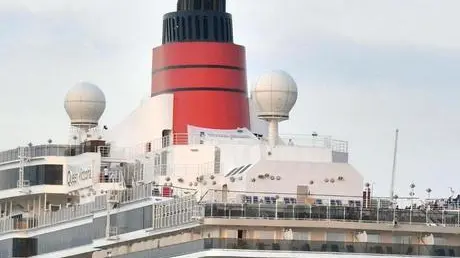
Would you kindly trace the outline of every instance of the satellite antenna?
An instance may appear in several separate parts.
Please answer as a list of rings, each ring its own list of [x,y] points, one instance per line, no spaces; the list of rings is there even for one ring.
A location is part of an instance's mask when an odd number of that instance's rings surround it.
[[[279,136],[278,127],[279,122],[284,121],[289,119],[289,113],[295,104],[297,99],[298,92],[297,91],[297,86],[293,78],[286,72],[279,70],[267,73],[261,76],[258,80],[252,92],[252,96],[255,101],[258,114],[258,118],[267,121],[269,124],[268,139],[270,147],[274,147],[277,145]]]
[[[78,141],[82,142],[94,136],[94,137],[98,138],[98,127],[99,121],[106,107],[106,101],[105,96],[98,86],[95,85],[88,82],[80,82],[69,90],[65,98],[64,107],[70,119],[71,131],[71,139],[74,143]],[[78,139],[73,139],[75,135]]]

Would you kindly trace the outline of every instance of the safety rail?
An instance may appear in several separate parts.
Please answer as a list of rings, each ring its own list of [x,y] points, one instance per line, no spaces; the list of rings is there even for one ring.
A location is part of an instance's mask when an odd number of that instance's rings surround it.
[[[23,147],[27,157],[32,159],[37,157],[54,156],[74,156],[79,155],[89,150],[83,146],[77,145],[67,145],[47,144],[43,144],[45,145],[40,145]],[[20,147],[8,150],[0,152],[0,163],[4,163],[19,160]],[[95,152],[97,150],[90,150]]]
[[[364,223],[413,224],[431,226],[460,227],[460,205],[454,204],[435,206],[436,201],[411,198],[399,198],[394,201],[384,198],[374,198],[368,203],[361,198],[350,196],[304,196],[297,194],[273,193],[227,192],[219,196],[219,190],[210,190],[203,196],[197,196],[197,191],[193,189],[168,186],[160,186],[150,183],[123,190],[118,192],[117,202],[121,205],[157,197],[170,198],[154,204],[155,214],[154,228],[160,228],[176,226],[203,218],[250,219],[299,220],[328,221],[342,221]],[[107,195],[95,196],[94,202],[78,205],[74,205],[55,211],[44,210],[22,214],[22,217],[0,218],[0,233],[20,231],[50,226],[93,215],[95,212],[106,210],[107,206]],[[261,198],[259,202],[248,201],[248,196],[259,196],[271,198]],[[320,199],[326,201],[321,204],[309,201]],[[412,203],[409,207],[398,206],[404,203]],[[339,206],[338,200],[344,201]],[[271,200],[274,195],[275,203]]]
[[[159,203],[154,203],[153,218],[153,229],[159,229],[183,225],[189,223],[196,221],[200,219],[204,216],[204,211],[203,206],[198,204],[197,199],[195,195],[190,195],[179,199],[175,199],[169,200]]]
[[[240,144],[244,145],[269,144],[265,138],[234,138],[230,137],[214,138],[206,138],[206,136],[196,135],[192,135],[185,133],[177,133],[171,135],[155,139],[132,147],[110,146],[100,146],[98,150],[101,153],[102,157],[113,158],[118,158],[133,159],[143,157],[148,153],[154,152],[158,152],[173,145],[216,145],[226,143]],[[333,150],[331,151],[346,153],[348,152],[348,142],[339,140],[332,139],[332,137],[328,136],[291,135],[281,135],[280,137],[282,145],[289,146],[299,146],[317,148],[327,148]]]
[[[322,136],[300,135],[280,135],[280,138],[284,144],[292,146],[301,146],[317,148],[327,148],[337,152],[348,153],[348,141],[336,140],[329,136]]]
[[[0,219],[0,233],[5,233],[13,231],[18,231],[37,228],[45,227],[73,220],[84,217],[89,216],[95,211],[105,209],[105,204],[100,201],[100,197],[94,202],[62,208],[56,211],[45,210],[41,210],[37,212],[23,214],[23,216],[19,218],[16,217]]]
[[[166,164],[152,165],[155,175],[165,176],[168,175],[180,175],[195,174],[201,176],[209,176],[217,174],[220,174],[224,167],[223,163],[208,162],[201,164]],[[179,183],[188,183],[190,187],[194,186],[189,184],[196,181],[189,182],[185,182],[179,181]],[[176,182],[173,183],[177,184]]]
[[[4,233],[41,228],[55,225],[59,223],[69,222],[81,218],[92,216],[95,212],[102,211],[107,209],[107,195],[100,195],[95,197],[94,201],[89,203],[72,205],[68,207],[62,208],[56,211],[42,210],[35,212],[31,212],[20,215],[16,215],[12,217],[8,217],[0,218],[0,234]],[[180,188],[154,185],[150,183],[119,191],[118,192],[119,196],[118,203],[122,205],[138,201],[149,199],[153,197],[178,198],[187,198],[189,199],[197,192],[191,189]],[[163,188],[167,188],[169,191],[163,191]]]
[[[373,257],[381,257],[391,255],[394,257],[402,256],[406,257],[413,256],[423,256],[428,257],[439,256],[460,257],[460,246],[455,245],[428,245],[424,244],[394,243],[353,242],[327,241],[296,240],[284,239],[252,239],[246,238],[242,239],[234,238],[205,238],[174,245],[131,253],[131,255],[138,257],[174,257],[182,255],[186,252],[191,253],[195,253],[203,251],[224,249],[227,251],[232,250],[236,250],[240,252],[251,251],[257,251],[267,252],[274,251],[279,252],[283,251],[310,252],[316,256],[323,257],[322,253],[332,256],[343,254],[354,254],[352,255],[366,254]],[[255,256],[251,253],[250,257],[261,257],[265,253],[259,253]],[[126,255],[121,255],[113,257],[124,257]],[[245,256],[242,252],[240,256]]]
[[[27,157],[31,158],[51,156],[74,156],[82,154],[86,152],[99,152],[102,157],[110,158],[131,159],[138,158],[146,153],[151,152],[158,151],[172,145],[214,144],[222,143],[225,140],[219,140],[215,138],[208,140],[204,137],[199,135],[191,135],[184,133],[176,133],[171,136],[167,136],[155,139],[149,142],[139,144],[134,147],[116,147],[108,145],[103,146],[99,146],[95,149],[88,150],[88,148],[82,145],[69,145],[47,144],[24,147],[26,152]],[[348,142],[333,139],[329,136],[287,135],[281,135],[280,138],[285,145],[328,148],[338,152],[348,152]],[[3,163],[19,160],[19,154],[20,148],[16,148],[0,152],[0,164]],[[234,139],[230,138],[224,138],[228,144],[229,141],[240,144],[250,144],[265,143],[266,140],[241,139],[237,138]]]
[[[342,196],[308,195],[285,193],[253,192],[209,190],[202,196],[201,201],[205,207],[205,217],[232,218],[249,218],[303,220],[328,220],[362,222],[416,224],[422,224],[435,226],[439,225],[455,227],[460,227],[460,203],[444,203],[440,200],[409,198],[399,198],[392,200],[388,198],[373,198],[365,200],[362,196]]]

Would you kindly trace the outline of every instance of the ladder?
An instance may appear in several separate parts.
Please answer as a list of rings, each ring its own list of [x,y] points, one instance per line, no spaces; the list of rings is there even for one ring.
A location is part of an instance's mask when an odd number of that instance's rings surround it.
[[[111,211],[113,210],[117,211],[120,203],[120,198],[119,191],[115,190],[108,190],[107,193],[107,203],[106,232],[106,236],[107,240],[115,241],[119,239],[119,235],[118,228],[117,226],[111,226]],[[113,213],[117,215],[117,212]]]

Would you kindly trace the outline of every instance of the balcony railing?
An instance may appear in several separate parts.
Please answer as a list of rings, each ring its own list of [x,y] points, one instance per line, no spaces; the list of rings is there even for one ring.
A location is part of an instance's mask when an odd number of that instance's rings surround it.
[[[329,136],[322,136],[300,135],[281,135],[280,138],[284,144],[292,146],[301,146],[317,148],[326,148],[331,149],[336,152],[348,153],[348,142],[339,140],[336,140]]]
[[[318,241],[292,240],[251,239],[223,239],[214,238],[202,240],[204,249],[230,249],[253,250],[293,251],[301,251],[345,253],[380,254],[403,255],[426,256],[460,256],[460,247],[456,246],[425,245],[381,243],[359,242]]]
[[[113,150],[118,154],[139,156],[149,152],[154,152],[159,151],[172,145],[198,145],[202,144],[205,145],[209,144],[214,145],[218,144],[229,143],[245,145],[266,144],[269,142],[264,138],[243,138],[233,137],[229,134],[228,137],[215,137],[209,138],[205,136],[196,135],[192,135],[185,133],[177,133],[170,136],[167,136],[150,141],[143,144],[140,144],[128,150],[117,150],[118,148]],[[287,146],[300,146],[316,148],[327,148],[337,152],[348,153],[348,142],[339,140],[332,139],[332,137],[328,136],[291,135],[281,135],[280,138],[283,144]],[[108,156],[109,147],[105,147]]]
[[[427,200],[412,198],[400,198],[393,200],[386,198],[374,198],[366,200],[357,196],[321,196],[281,193],[236,192],[232,191],[210,190],[202,197],[202,201],[205,206],[205,216],[208,217],[233,219],[254,218],[288,220],[320,220],[381,223],[420,224],[434,226],[439,225],[453,227],[460,227],[460,203],[446,200]]]
[[[59,223],[69,222],[87,216],[92,216],[96,212],[107,209],[107,195],[100,195],[95,197],[95,201],[79,205],[79,204],[68,207],[62,208],[56,211],[44,210],[33,212],[25,213],[19,216],[0,218],[0,234],[5,233],[46,227],[55,225]],[[195,192],[189,189],[161,186],[157,186],[150,184],[144,184],[128,189],[116,192],[117,202],[122,205],[155,197],[168,197],[185,198],[188,202]],[[198,214],[196,211],[203,210],[196,205],[196,197],[192,197],[195,198],[194,211],[186,214]],[[169,216],[166,212],[162,221],[170,218]],[[170,222],[164,222],[163,226]],[[190,218],[195,216],[187,215]],[[183,207],[179,205],[177,207]],[[175,217],[170,217],[175,219]]]
[[[253,251],[265,251],[259,253],[251,252],[250,257],[265,257],[267,251],[278,252],[287,251],[323,253],[332,254],[332,253],[355,254],[372,254],[372,256],[397,255],[400,256],[443,256],[460,257],[460,247],[456,246],[432,245],[404,244],[390,244],[363,242],[347,242],[325,241],[291,240],[251,239],[241,239],[207,238],[174,245],[132,253],[131,256],[136,254],[140,257],[172,257],[186,254],[190,254],[204,251],[226,249],[224,250]],[[123,256],[114,256],[118,258]]]
[[[29,158],[41,157],[48,156],[74,156],[79,155],[88,150],[84,146],[76,145],[65,145],[47,144],[45,145],[41,145],[24,147],[24,154]],[[0,152],[0,163],[4,163],[12,161],[19,160],[20,148],[16,148],[9,150]],[[91,151],[96,151],[95,149]]]
[[[267,142],[264,138],[258,140],[251,138],[234,138],[230,137],[214,138],[210,139],[199,135],[191,135],[184,133],[179,133],[163,137],[132,147],[128,147],[98,146],[97,149],[90,149],[82,145],[68,145],[48,144],[24,147],[26,156],[30,158],[50,156],[75,156],[87,152],[99,152],[103,157],[120,158],[137,158],[148,152],[157,151],[172,145],[214,144],[225,143],[234,143],[251,145],[252,144],[263,144]],[[327,148],[337,152],[348,152],[348,143],[345,141],[335,140],[328,136],[287,135],[283,135],[279,137],[285,145]],[[12,161],[19,160],[20,148],[17,148],[0,152],[0,164]]]
[[[408,209],[376,208],[351,207],[345,206],[322,206],[299,204],[293,204],[289,205],[283,204],[234,204],[222,203],[218,204],[214,203],[205,205],[205,216],[215,218],[242,219],[242,218],[251,219],[255,218],[285,220],[318,220],[360,222],[414,224],[440,225],[445,226],[460,227],[460,210],[428,210],[416,209],[412,210]]]

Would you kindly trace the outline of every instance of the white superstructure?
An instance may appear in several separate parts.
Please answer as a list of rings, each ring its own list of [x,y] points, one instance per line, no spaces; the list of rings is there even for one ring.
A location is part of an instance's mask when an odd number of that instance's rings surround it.
[[[153,51],[152,96],[118,124],[99,127],[106,105],[105,95],[99,87],[89,82],[79,82],[65,95],[64,106],[70,120],[69,143],[56,144],[51,141],[36,145],[31,144],[0,152],[0,257],[120,257],[331,257],[341,253],[371,254],[377,255],[460,256],[460,196],[442,200],[419,200],[412,193],[410,198],[377,198],[373,196],[371,186],[349,162],[348,142],[315,133],[302,135],[279,135],[278,123],[290,119],[289,114],[304,93],[289,73],[278,70],[263,74],[256,82],[248,99],[246,85],[246,69],[244,48],[233,43],[231,16],[225,12],[226,0],[178,0],[178,11],[165,15],[163,45]]]
[[[105,106],[104,94],[94,85],[86,83],[73,88],[66,98],[66,109],[71,120],[71,126],[80,133],[76,139],[71,130],[74,143],[59,145],[51,143],[22,147],[0,153],[0,204],[2,217],[0,221],[0,257],[28,257],[35,255],[42,257],[101,257],[123,255],[118,257],[164,257],[183,257],[213,257],[222,255],[236,257],[304,257],[312,251],[347,251],[352,245],[354,252],[371,252],[359,243],[390,244],[385,238],[395,237],[394,230],[412,234],[421,230],[420,225],[403,225],[423,222],[425,234],[422,240],[408,240],[411,244],[435,246],[435,239],[443,238],[446,244],[457,239],[458,228],[452,227],[445,233],[436,225],[458,226],[459,210],[452,211],[452,205],[430,203],[430,210],[410,209],[407,215],[388,200],[371,198],[369,184],[365,184],[362,175],[348,163],[348,143],[322,135],[288,136],[281,135],[266,123],[257,123],[259,131],[268,131],[268,136],[252,132],[251,128],[239,128],[220,130],[189,125],[186,134],[172,133],[168,114],[172,114],[171,96],[167,94],[154,97],[137,109],[120,124],[95,137],[91,137],[91,129],[96,129]],[[257,106],[250,114],[273,123],[288,119],[297,97],[295,82],[284,72],[274,72],[262,77],[254,88],[251,101],[255,101]],[[272,250],[255,253],[249,249],[262,249]],[[419,200],[410,200],[410,205],[421,204]],[[334,243],[353,243],[346,247]],[[174,245],[179,245],[184,251],[178,252]],[[153,123],[148,117],[159,117]],[[440,218],[437,212],[439,208],[443,210]]]

